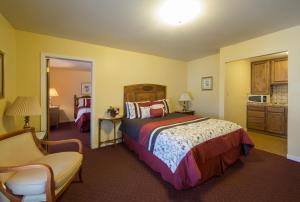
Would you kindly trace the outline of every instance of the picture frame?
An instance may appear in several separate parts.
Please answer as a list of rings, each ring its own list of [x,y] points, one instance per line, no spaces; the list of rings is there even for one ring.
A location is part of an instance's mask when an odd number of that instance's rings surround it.
[[[202,77],[201,80],[201,89],[204,90],[213,90],[213,78],[212,76],[208,76],[206,77]]]
[[[0,99],[3,98],[4,98],[4,52],[0,51]]]
[[[81,83],[81,94],[84,95],[91,95],[92,91],[92,86],[90,82],[83,82],[85,83]]]

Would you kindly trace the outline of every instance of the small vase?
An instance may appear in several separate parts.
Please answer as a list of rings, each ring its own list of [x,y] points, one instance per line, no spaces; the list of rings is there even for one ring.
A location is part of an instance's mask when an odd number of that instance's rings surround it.
[[[117,115],[115,111],[110,111],[110,115],[111,117],[115,117]]]

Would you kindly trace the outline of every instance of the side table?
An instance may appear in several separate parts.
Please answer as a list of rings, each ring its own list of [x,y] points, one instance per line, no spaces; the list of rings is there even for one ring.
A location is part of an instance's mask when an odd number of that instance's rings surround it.
[[[116,141],[119,139],[123,139],[121,138],[116,138],[116,124],[120,122],[121,122],[121,121],[123,117],[124,116],[117,116],[115,117],[104,117],[98,118],[98,130],[99,146],[100,149],[101,144],[106,143],[113,143],[114,147],[116,143]],[[104,121],[109,121],[113,124],[113,128],[114,138],[110,140],[108,140],[101,142],[101,134],[102,122]]]

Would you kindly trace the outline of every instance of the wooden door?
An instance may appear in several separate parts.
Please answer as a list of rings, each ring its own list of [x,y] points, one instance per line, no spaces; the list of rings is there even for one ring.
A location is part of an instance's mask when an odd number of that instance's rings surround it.
[[[266,124],[266,128],[268,132],[271,132],[279,134],[285,134],[285,120],[286,122],[285,116],[284,109],[283,107],[279,108],[274,108],[268,107],[267,113]]]
[[[270,94],[270,68],[269,61],[258,61],[260,62],[255,62],[251,64],[251,93],[254,94],[262,95],[266,94]]]
[[[286,58],[282,58],[278,59],[275,59],[271,61],[271,81],[273,84],[280,83],[287,83],[288,81],[288,59]]]

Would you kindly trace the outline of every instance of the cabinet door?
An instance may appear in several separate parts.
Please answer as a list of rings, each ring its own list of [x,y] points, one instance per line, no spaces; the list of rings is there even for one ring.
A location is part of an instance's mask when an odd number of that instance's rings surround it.
[[[256,62],[252,63],[251,68],[251,93],[254,94],[269,94],[270,90],[270,70],[269,61],[259,61],[261,62]]]
[[[285,117],[284,113],[280,112],[272,112],[268,111],[267,113],[266,124],[267,122],[266,127],[267,131],[270,132],[281,134],[285,134]]]
[[[265,107],[263,106],[249,106],[248,104],[247,109],[247,128],[250,129],[265,130]]]
[[[286,58],[282,58],[278,59],[275,59],[271,61],[271,82],[276,84],[277,83],[287,83],[288,81],[288,59]]]

